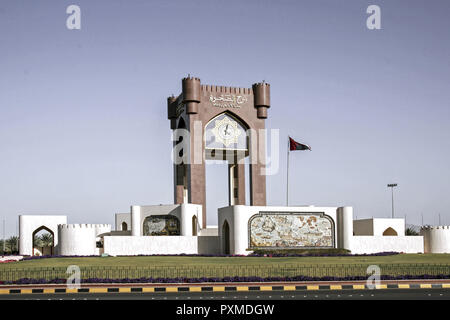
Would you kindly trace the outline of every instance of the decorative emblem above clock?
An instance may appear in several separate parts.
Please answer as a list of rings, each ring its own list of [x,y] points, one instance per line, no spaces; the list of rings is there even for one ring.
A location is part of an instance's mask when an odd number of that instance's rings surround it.
[[[237,122],[228,117],[224,117],[223,119],[219,120],[215,120],[215,126],[212,131],[217,141],[221,142],[227,147],[233,144],[238,143],[238,139],[241,134],[241,130],[240,130]]]

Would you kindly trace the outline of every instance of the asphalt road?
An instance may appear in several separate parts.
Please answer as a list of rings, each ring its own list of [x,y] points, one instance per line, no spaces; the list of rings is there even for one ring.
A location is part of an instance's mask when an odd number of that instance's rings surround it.
[[[166,293],[105,293],[45,294],[24,294],[16,295],[12,294],[1,296],[0,300],[177,300],[181,301],[188,300],[204,301],[219,300],[323,300],[393,300],[397,299],[406,300],[450,300],[450,290],[446,289],[378,289],[374,290],[343,290],[337,291],[331,290],[309,291],[295,291],[289,292],[285,291],[255,292],[188,292]]]

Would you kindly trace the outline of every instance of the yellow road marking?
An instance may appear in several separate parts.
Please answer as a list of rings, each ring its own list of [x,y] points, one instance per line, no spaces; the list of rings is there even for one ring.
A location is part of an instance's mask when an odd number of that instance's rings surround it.
[[[55,289],[44,289],[43,292],[45,294],[55,293]]]
[[[131,292],[131,288],[125,288],[121,287],[123,288],[119,288],[119,292],[122,293],[127,293]]]
[[[9,289],[0,289],[0,294],[9,294]]]
[[[248,291],[249,290],[248,287],[244,286],[238,286],[237,289],[237,291]]]
[[[189,287],[189,291],[192,292],[201,292],[201,287],[194,286],[196,287]]]
[[[295,286],[284,286],[284,290],[287,291],[295,291],[296,290]]]
[[[223,287],[213,287],[213,291],[225,291],[225,287],[221,286]]]
[[[353,289],[365,289],[365,285],[353,285]]]
[[[420,284],[420,288],[431,288],[432,287],[431,284]]]
[[[410,285],[408,284],[398,284],[398,288],[401,289],[409,289],[410,287]]]
[[[379,284],[381,285],[376,285],[376,289],[387,289],[387,285],[385,284]]]
[[[72,288],[74,289],[67,288],[66,291],[66,293],[77,293],[78,291],[79,290]]]
[[[155,291],[153,287],[144,287],[143,289],[142,287],[142,292],[154,292]]]
[[[341,290],[342,288],[342,286],[340,285],[330,285],[330,289],[333,290]]]
[[[271,291],[272,289],[272,287],[270,286],[261,286],[260,289],[260,291]]]
[[[315,285],[308,285],[307,288],[307,290],[319,290],[319,286]]]
[[[32,289],[22,289],[21,292],[23,294],[28,294],[32,293]]]
[[[442,284],[442,288],[450,288],[450,284]]]
[[[107,288],[90,288],[89,291],[89,293],[105,293],[107,292]]]
[[[166,292],[178,292],[178,288],[176,287],[167,287],[166,290]]]

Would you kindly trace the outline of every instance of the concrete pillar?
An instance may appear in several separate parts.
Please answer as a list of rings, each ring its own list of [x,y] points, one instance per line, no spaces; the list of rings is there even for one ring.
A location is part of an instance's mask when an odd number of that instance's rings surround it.
[[[353,236],[353,207],[339,207],[337,210],[337,216],[338,228],[337,226],[338,234],[338,243],[337,247],[343,249],[351,250],[351,243]]]
[[[141,216],[141,207],[139,206],[131,206],[131,232],[132,236],[140,236],[142,235]]]

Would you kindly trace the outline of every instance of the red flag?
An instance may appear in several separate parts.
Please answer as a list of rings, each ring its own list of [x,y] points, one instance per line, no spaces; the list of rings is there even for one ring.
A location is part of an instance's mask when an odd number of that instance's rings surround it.
[[[289,136],[290,150],[290,151],[303,150],[310,150],[311,152],[311,147],[305,144],[304,144],[297,142],[290,137]]]

